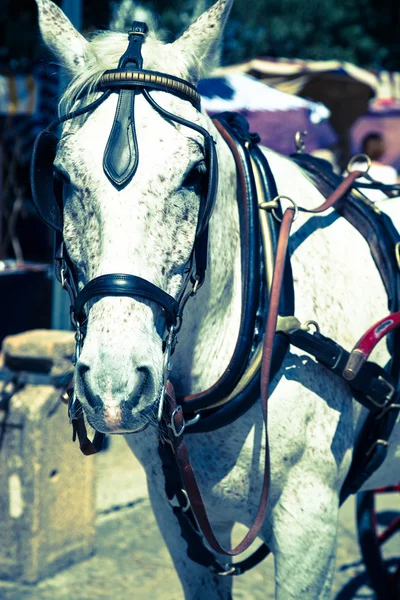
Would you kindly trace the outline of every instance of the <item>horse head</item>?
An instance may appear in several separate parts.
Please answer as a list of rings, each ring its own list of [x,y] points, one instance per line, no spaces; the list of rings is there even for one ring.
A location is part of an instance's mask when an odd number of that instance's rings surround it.
[[[104,167],[105,155],[119,106],[119,95],[111,93],[96,110],[65,122],[54,163],[55,172],[63,187],[63,236],[68,256],[74,267],[79,291],[95,278],[114,273],[132,274],[149,282],[175,299],[179,298],[188,273],[196,237],[207,168],[205,159],[204,136],[178,122],[173,122],[160,113],[139,93],[135,93],[135,123],[138,159],[134,175],[121,186],[113,184]],[[153,420],[163,387],[166,314],[159,304],[143,298],[100,296],[90,298],[85,307],[85,339],[76,367],[74,384],[77,396],[91,425],[98,431],[116,433],[137,431]],[[105,71],[118,68],[119,62],[127,47],[127,34],[103,31],[87,41],[73,26],[61,10],[49,0],[37,0],[41,33],[45,43],[69,74],[70,82],[61,101],[61,112],[73,110],[97,98],[96,86]],[[221,0],[198,18],[178,40],[171,44],[163,44],[151,31],[142,45],[143,68],[181,78],[195,86],[217,61],[222,32],[232,4],[232,0]],[[212,128],[210,120],[185,99],[160,91],[152,91],[151,96],[165,111],[208,130]],[[131,146],[121,152],[132,152]]]

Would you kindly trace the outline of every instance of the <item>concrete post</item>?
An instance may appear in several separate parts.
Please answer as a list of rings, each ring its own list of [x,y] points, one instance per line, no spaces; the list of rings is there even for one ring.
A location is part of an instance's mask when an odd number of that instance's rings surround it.
[[[94,460],[81,456],[78,446],[71,441],[72,429],[68,422],[66,406],[60,402],[60,390],[50,385],[36,385],[30,384],[25,386],[10,399],[9,406],[0,409],[0,578],[32,583],[49,576],[73,563],[85,559],[93,553],[95,528]],[[42,376],[60,377],[66,372],[66,382],[71,374],[70,361],[74,346],[72,333],[57,331],[35,331],[6,338],[3,343],[3,368],[18,371],[30,371]]]

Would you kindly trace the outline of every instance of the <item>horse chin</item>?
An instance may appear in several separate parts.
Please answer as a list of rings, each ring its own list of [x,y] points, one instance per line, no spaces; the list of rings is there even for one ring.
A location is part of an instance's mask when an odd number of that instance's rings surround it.
[[[134,414],[119,407],[105,408],[101,413],[86,413],[86,417],[89,424],[92,428],[101,433],[112,435],[121,435],[139,433],[145,430],[151,425],[156,425],[155,412],[155,406],[152,408],[147,408]]]

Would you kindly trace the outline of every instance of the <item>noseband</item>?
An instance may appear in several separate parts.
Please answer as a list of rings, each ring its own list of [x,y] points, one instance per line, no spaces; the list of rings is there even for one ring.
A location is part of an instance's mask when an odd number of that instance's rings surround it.
[[[87,312],[85,308],[89,301],[111,296],[128,297],[156,303],[162,310],[165,316],[168,333],[164,346],[166,353],[166,373],[168,369],[169,356],[173,349],[176,334],[180,328],[186,302],[203,284],[207,267],[208,225],[214,207],[218,185],[218,165],[214,139],[208,131],[199,125],[171,113],[160,106],[151,95],[150,90],[164,91],[192,104],[196,110],[201,111],[201,99],[195,87],[190,83],[173,76],[143,69],[142,46],[149,30],[145,23],[134,22],[129,35],[129,45],[119,62],[118,68],[104,73],[95,90],[103,94],[93,102],[69,113],[50,125],[36,140],[33,154],[31,170],[31,181],[33,197],[38,213],[44,222],[55,230],[61,242],[56,257],[56,276],[70,295],[71,305],[71,320],[77,332],[76,338],[77,346],[75,361],[79,358],[86,330]],[[132,274],[106,274],[92,280],[78,293],[76,271],[66,252],[62,239],[63,219],[62,196],[56,192],[59,185],[53,174],[53,165],[59,140],[51,133],[52,129],[65,122],[96,110],[113,92],[118,93],[118,103],[114,120],[103,158],[103,169],[111,184],[119,191],[123,189],[132,181],[139,165],[139,151],[135,123],[135,98],[140,93],[155,111],[168,121],[187,127],[203,136],[208,179],[207,187],[202,191],[195,242],[189,263],[190,267],[180,295],[176,299],[149,281]],[[73,418],[74,406],[70,406],[70,417]],[[160,406],[159,415],[163,412]]]

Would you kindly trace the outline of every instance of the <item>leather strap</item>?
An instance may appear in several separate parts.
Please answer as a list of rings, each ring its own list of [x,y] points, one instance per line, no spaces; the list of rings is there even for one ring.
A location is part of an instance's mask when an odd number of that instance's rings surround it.
[[[104,153],[103,166],[106,175],[113,185],[119,190],[125,187],[133,178],[137,170],[139,162],[139,155],[135,123],[135,115],[134,111],[136,90],[120,89],[118,103],[110,136]],[[141,52],[142,45],[148,30],[147,24],[134,21],[129,37],[129,45],[127,50],[120,60],[118,67],[119,72],[130,68],[141,70],[143,66],[143,60]]]
[[[189,101],[199,112],[201,109],[201,97],[197,91],[196,87],[192,85],[187,81],[161,72],[132,69],[125,72],[118,69],[106,71],[98,84],[98,88],[113,89],[143,89],[143,88],[171,93],[184,100]]]
[[[262,382],[261,399],[265,431],[265,445],[266,449],[263,484],[259,508],[254,523],[243,540],[234,549],[228,550],[223,548],[218,541],[210,524],[192,467],[183,437],[184,425],[183,411],[177,404],[172,384],[168,383],[167,392],[170,401],[166,403],[168,413],[167,422],[168,439],[173,446],[181,477],[190,501],[192,509],[202,533],[213,550],[224,555],[235,556],[245,551],[254,541],[261,529],[265,519],[268,504],[270,475],[267,422],[268,402],[269,378],[272,354],[272,346],[275,334],[280,296],[282,285],[290,230],[294,217],[294,210],[290,208],[284,213],[278,244],[276,267],[272,285],[269,311],[264,339],[264,350],[262,370]]]
[[[285,266],[291,227],[295,216],[294,208],[289,207],[283,216],[278,243],[273,280],[270,296],[270,301],[263,346],[263,357],[261,371],[261,401],[265,431],[265,460],[262,492],[258,511],[254,523],[243,540],[234,548],[230,550],[224,549],[217,540],[207,515],[206,511],[184,441],[183,434],[185,429],[184,414],[181,406],[177,404],[174,389],[170,382],[167,387],[167,394],[170,401],[166,402],[167,412],[167,425],[168,439],[173,447],[181,477],[199,527],[208,543],[213,550],[224,555],[235,556],[245,551],[254,541],[261,529],[265,519],[268,504],[270,480],[268,432],[268,410],[269,388],[273,345],[276,329],[282,285],[283,285]],[[353,185],[355,173],[350,175],[345,181],[339,192],[335,191],[321,206],[311,211],[314,213],[319,213],[336,206]]]
[[[208,226],[215,205],[218,189],[218,181],[219,177],[218,162],[214,139],[208,131],[199,125],[195,123],[173,114],[163,108],[156,102],[147,89],[143,89],[143,95],[152,107],[156,111],[167,120],[180,124],[201,134],[204,138],[206,162],[208,174],[208,184],[201,200],[196,237],[200,237],[205,231]]]
[[[104,155],[103,164],[104,172],[115,188],[119,190],[124,188],[133,178],[137,170],[139,162],[139,155],[137,138],[136,133],[134,109],[135,107],[135,92],[127,90],[120,90],[117,108],[110,136],[108,140]]]
[[[157,303],[165,312],[168,326],[175,325],[179,311],[179,303],[171,296],[150,282],[142,278],[133,275],[121,274],[107,274],[96,278],[90,281],[77,296],[73,307],[73,311],[76,321],[81,323],[87,318],[83,311],[87,302],[92,298],[99,297],[113,296],[130,297],[134,299],[139,298]]]
[[[241,318],[238,336],[233,355],[226,370],[213,386],[201,393],[189,395],[179,400],[183,407],[185,412],[192,412],[207,408],[231,393],[240,379],[247,365],[252,347],[257,309],[259,304],[260,276],[260,242],[257,195],[248,151],[234,139],[230,131],[229,124],[224,121],[214,120],[214,124],[233,154],[238,174],[239,187],[238,194],[238,202],[241,238],[242,292],[242,299]]]
[[[227,403],[220,404],[214,409],[202,411],[200,420],[193,422],[193,415],[183,403],[184,412],[190,422],[185,430],[188,435],[213,431],[232,423],[244,414],[260,399],[260,380],[261,374],[259,370],[256,375],[242,392],[232,395]],[[258,145],[254,145],[250,151],[251,155],[259,174],[263,187],[262,198],[266,201],[271,201],[278,196],[276,184],[267,159],[263,152]],[[279,316],[289,316],[295,314],[294,299],[294,291],[293,278],[289,256],[287,256],[284,281],[280,301]],[[289,347],[289,337],[283,333],[277,332],[274,339],[273,356],[271,367],[271,380],[278,374]],[[276,252],[280,226],[280,222],[275,219],[272,214],[267,212],[265,216],[270,220],[270,228],[273,251],[273,261],[275,261]],[[264,315],[261,324],[266,315],[267,305],[258,309]],[[277,210],[278,217],[283,218],[280,206]],[[235,134],[241,135],[235,129]]]
[[[325,201],[322,205],[315,209],[307,209],[300,207],[299,208],[300,211],[309,213],[314,214],[318,214],[326,211],[331,208],[338,208],[338,206],[341,201],[346,199],[348,194],[353,188],[356,180],[364,174],[359,171],[354,171],[350,173],[330,195]]]

